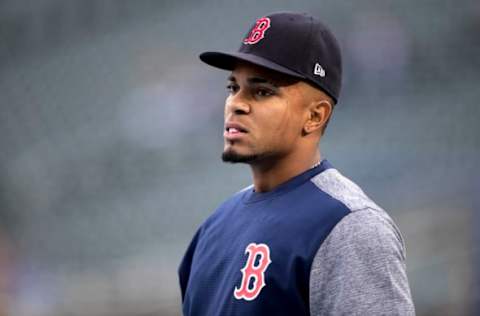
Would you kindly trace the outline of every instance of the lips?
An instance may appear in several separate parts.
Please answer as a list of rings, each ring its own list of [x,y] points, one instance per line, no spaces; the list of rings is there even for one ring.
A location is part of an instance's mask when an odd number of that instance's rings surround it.
[[[247,133],[248,133],[248,131],[243,125],[236,122],[227,122],[225,125],[224,137],[231,140],[231,139],[235,139],[240,137]]]
[[[225,125],[225,131],[229,132],[233,132],[247,133],[248,131],[242,124],[234,122],[227,122]]]
[[[226,131],[229,133],[241,133],[242,131],[232,127],[230,128],[226,128]]]

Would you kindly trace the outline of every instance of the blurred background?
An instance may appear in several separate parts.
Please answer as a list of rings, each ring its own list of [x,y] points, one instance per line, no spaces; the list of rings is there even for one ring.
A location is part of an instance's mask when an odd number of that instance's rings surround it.
[[[197,227],[228,196],[251,183],[249,167],[226,165],[221,162],[224,97],[227,73],[202,64],[196,56],[204,50],[236,50],[254,20],[268,12],[283,10],[307,11],[323,19],[336,34],[343,50],[345,75],[343,93],[322,143],[322,154],[340,170],[363,187],[367,193],[393,216],[406,240],[408,273],[418,315],[478,315],[480,311],[480,179],[480,123],[480,2],[474,0],[450,1],[273,1],[188,1],[0,0],[0,315],[29,316],[83,315],[102,316],[180,315],[180,297],[176,269],[186,248]]]

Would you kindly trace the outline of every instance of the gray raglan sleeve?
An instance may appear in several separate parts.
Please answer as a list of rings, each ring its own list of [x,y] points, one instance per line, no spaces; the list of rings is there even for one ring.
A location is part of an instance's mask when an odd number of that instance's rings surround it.
[[[405,249],[402,236],[392,220],[384,211],[367,208],[350,213],[338,223],[320,247],[313,261],[310,276],[310,311],[312,316],[327,315],[415,315],[414,306],[412,300],[406,272],[405,259]]]

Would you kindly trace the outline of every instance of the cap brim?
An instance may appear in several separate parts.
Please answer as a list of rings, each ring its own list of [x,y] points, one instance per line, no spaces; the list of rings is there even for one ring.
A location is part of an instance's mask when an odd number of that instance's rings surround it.
[[[301,79],[306,79],[304,76],[283,66],[282,66],[264,58],[255,55],[244,53],[237,52],[233,53],[213,52],[203,52],[199,57],[202,61],[211,66],[222,69],[227,70],[233,70],[238,62],[241,61],[248,62],[275,71],[295,77]]]

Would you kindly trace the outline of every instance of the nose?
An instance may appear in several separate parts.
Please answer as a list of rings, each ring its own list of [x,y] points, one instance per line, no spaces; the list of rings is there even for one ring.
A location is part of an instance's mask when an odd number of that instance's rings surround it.
[[[250,104],[242,97],[240,93],[235,94],[237,95],[232,95],[227,98],[226,101],[225,106],[225,110],[226,114],[229,113],[240,115],[242,114],[246,114],[250,113]]]

